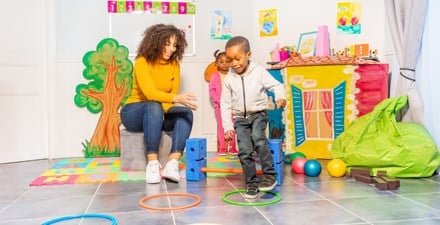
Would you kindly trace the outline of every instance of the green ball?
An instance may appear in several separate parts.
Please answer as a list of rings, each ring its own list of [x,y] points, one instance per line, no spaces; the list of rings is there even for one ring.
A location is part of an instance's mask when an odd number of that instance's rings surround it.
[[[299,152],[296,152],[292,153],[286,154],[283,161],[288,164],[292,164],[292,163],[294,159],[299,157],[303,158],[307,158],[303,153]]]

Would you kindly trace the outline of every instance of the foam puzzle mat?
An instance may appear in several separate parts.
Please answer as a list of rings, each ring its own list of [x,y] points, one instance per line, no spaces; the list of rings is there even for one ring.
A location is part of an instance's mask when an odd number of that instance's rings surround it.
[[[58,162],[48,170],[32,181],[29,185],[34,186],[58,185],[69,184],[93,183],[106,182],[142,181],[145,181],[145,171],[125,171],[121,170],[121,162],[119,157],[105,157],[103,158],[75,158],[63,159]],[[207,167],[220,168],[241,168],[238,158],[235,156],[230,155],[224,156],[218,156],[216,152],[208,152],[207,161]],[[182,179],[185,179],[185,157],[182,157],[180,171]],[[224,173],[208,173],[208,177],[215,177],[229,175]]]

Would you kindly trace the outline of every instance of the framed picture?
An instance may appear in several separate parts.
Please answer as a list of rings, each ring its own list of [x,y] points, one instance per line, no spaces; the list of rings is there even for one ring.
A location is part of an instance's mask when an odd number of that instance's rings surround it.
[[[300,53],[302,57],[307,57],[316,55],[315,54],[316,43],[317,37],[317,31],[312,31],[314,32],[301,33],[300,36],[298,46],[297,44],[298,53]]]

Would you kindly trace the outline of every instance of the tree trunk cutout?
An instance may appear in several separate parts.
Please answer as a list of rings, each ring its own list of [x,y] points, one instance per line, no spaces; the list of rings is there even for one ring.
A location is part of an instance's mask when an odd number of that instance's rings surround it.
[[[100,116],[90,142],[86,140],[83,144],[85,157],[120,156],[120,126],[121,122],[118,110],[130,93],[131,89],[133,64],[128,59],[128,50],[123,46],[119,46],[115,40],[109,38],[103,40],[98,44],[97,51],[89,52],[84,56],[83,61],[86,66],[83,75],[86,79],[93,80],[87,84],[81,84],[76,87],[75,103],[81,107],[85,107],[93,113],[101,112]]]

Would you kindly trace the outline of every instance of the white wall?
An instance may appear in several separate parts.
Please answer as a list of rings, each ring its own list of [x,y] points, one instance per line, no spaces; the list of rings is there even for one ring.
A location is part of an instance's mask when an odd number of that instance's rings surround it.
[[[56,14],[55,18],[56,28],[56,69],[54,77],[54,91],[51,97],[54,107],[52,132],[54,136],[51,149],[51,157],[82,156],[82,142],[90,139],[93,133],[98,119],[98,115],[93,115],[84,108],[78,108],[73,101],[76,85],[87,82],[82,76],[83,65],[81,60],[83,55],[88,51],[94,50],[101,39],[108,37],[109,27],[109,19],[106,11],[107,7],[107,0],[92,1],[86,0],[73,1],[65,0],[59,0],[55,2]],[[210,101],[208,91],[208,84],[204,81],[203,74],[207,65],[214,60],[213,54],[216,49],[224,49],[225,40],[210,40],[211,12],[219,9],[229,11],[233,14],[233,30],[242,35],[250,36],[252,29],[249,25],[251,23],[250,10],[242,10],[248,7],[249,3],[244,1],[222,0],[212,0],[208,1],[195,1],[197,12],[195,16],[196,55],[185,57],[182,63],[182,91],[189,91],[195,93],[199,100],[199,109],[194,112],[195,120],[191,137],[206,137],[208,141],[208,150],[216,150],[216,126],[214,113]],[[170,21],[162,21],[167,24]],[[126,29],[130,29],[129,23]],[[119,43],[123,45],[129,44]]]
[[[298,45],[299,38],[300,34],[306,32],[317,31],[319,25],[327,25],[330,37],[330,44],[332,49],[339,50],[354,44],[369,43],[371,48],[379,50],[379,59],[384,60],[386,46],[385,39],[386,24],[385,23],[385,12],[383,0],[361,0],[362,6],[361,22],[362,26],[360,35],[354,35],[344,34],[336,31],[336,11],[338,0],[309,0],[305,1],[299,0],[274,0],[270,1],[254,1],[252,5],[252,11],[253,45],[254,58],[260,62],[264,63],[270,60],[269,53],[275,46],[277,42],[282,46],[289,45]],[[279,35],[272,37],[259,37],[258,28],[258,23],[254,23],[258,20],[258,11],[265,9],[277,9]]]
[[[232,27],[233,35],[242,35],[248,37],[251,41],[254,59],[264,64],[269,58],[269,53],[277,41],[281,44],[297,44],[300,33],[315,30],[318,25],[328,24],[331,38],[332,47],[339,48],[351,44],[368,42],[383,53],[385,26],[384,22],[383,4],[381,0],[363,1],[363,11],[362,18],[363,26],[361,35],[336,35],[334,25],[336,14],[336,1],[315,0],[307,1],[292,0],[254,1],[212,0],[206,1],[196,0],[197,11],[195,20],[196,52],[195,56],[185,57],[182,63],[182,91],[190,91],[195,93],[199,99],[200,108],[196,111],[192,137],[206,137],[208,141],[208,150],[216,150],[216,124],[213,110],[210,104],[207,84],[203,79],[203,73],[205,68],[213,59],[212,53],[217,49],[224,49],[225,40],[210,40],[211,16],[213,10],[221,10],[230,11],[232,15]],[[53,144],[53,157],[82,156],[81,150],[83,141],[90,138],[96,125],[97,115],[93,115],[85,109],[76,107],[73,101],[74,89],[77,84],[85,82],[82,76],[83,66],[81,60],[83,54],[87,51],[93,50],[101,39],[107,37],[109,27],[106,9],[107,0],[92,1],[84,0],[76,1],[60,0],[56,3],[56,24],[57,48],[55,86],[53,99],[54,103],[53,132],[55,136]],[[258,10],[277,8],[278,14],[279,35],[275,37],[261,38],[258,34]]]
[[[195,113],[195,120],[192,137],[208,137],[208,150],[215,150],[216,125],[214,114],[210,104],[207,85],[203,78],[204,69],[213,59],[212,53],[217,49],[224,49],[225,40],[210,40],[211,14],[213,10],[226,10],[232,13],[232,34],[247,36],[251,42],[254,59],[262,63],[269,61],[269,53],[278,41],[282,45],[297,45],[299,33],[315,30],[318,25],[328,24],[330,33],[331,47],[338,49],[350,44],[366,42],[379,50],[379,57],[385,60],[390,48],[387,39],[383,0],[362,0],[363,7],[362,18],[362,35],[344,35],[335,33],[336,0],[311,0],[307,1],[293,0],[253,1],[220,0],[194,0],[197,6],[196,21],[196,55],[184,59],[182,63],[182,91],[193,91],[199,98],[200,107]],[[47,10],[38,11],[47,14],[29,21],[30,27],[47,32],[47,36],[38,33],[37,40],[46,39],[38,42],[23,42],[23,36],[12,29],[4,31],[9,33],[8,39],[2,38],[2,54],[13,46],[23,46],[23,52],[28,44],[32,44],[32,49],[43,50],[43,57],[23,53],[22,58],[28,61],[48,59],[47,68],[39,68],[39,72],[44,71],[49,79],[41,86],[43,93],[48,92],[47,98],[37,100],[49,111],[41,114],[50,121],[41,120],[42,126],[35,140],[46,141],[48,135],[50,140],[48,150],[50,157],[61,157],[82,156],[82,141],[90,139],[99,116],[92,114],[84,108],[78,108],[73,101],[76,85],[87,82],[82,78],[82,57],[85,52],[95,49],[98,42],[108,36],[109,29],[106,0],[74,0],[46,0],[35,4],[47,4]],[[276,8],[278,12],[279,35],[274,37],[259,38],[258,27],[258,10]],[[17,78],[16,82],[20,82],[20,72],[5,69],[5,65],[0,60],[1,84],[6,87],[4,71],[8,71]],[[26,126],[18,122],[21,118],[7,118],[11,121],[17,120],[17,124],[10,121],[10,126],[16,125],[20,135],[26,134]],[[0,13],[0,24],[5,24],[18,18],[9,13]],[[7,105],[12,105],[5,101],[0,112],[5,114]],[[41,18],[47,19],[47,27],[41,27]],[[11,148],[0,150],[13,152],[17,146],[10,144]],[[21,141],[22,136],[15,136],[17,144]],[[27,159],[36,158],[30,152]],[[433,35],[431,43],[438,37]],[[19,115],[14,112],[6,115]],[[49,131],[45,128],[49,123]],[[43,148],[47,147],[43,142]]]
[[[426,127],[438,145],[440,144],[440,121],[438,118],[440,114],[440,105],[438,101],[440,97],[440,90],[439,86],[440,82],[440,68],[437,64],[440,57],[440,44],[438,40],[440,40],[440,31],[438,28],[438,21],[440,18],[439,9],[440,11],[440,1],[431,0],[428,7],[423,40],[417,71],[419,71],[417,79],[417,86],[421,92],[424,104],[424,119]]]
[[[282,45],[297,45],[299,33],[316,30],[318,25],[328,24],[329,28],[332,46],[338,49],[351,44],[368,42],[382,53],[385,41],[384,34],[385,30],[383,4],[381,0],[363,1],[362,28],[362,35],[342,35],[335,32],[336,5],[337,1],[327,1],[321,0],[301,1],[297,0],[251,1],[216,0],[204,1],[195,1],[197,6],[195,36],[196,34],[196,55],[184,59],[182,65],[182,90],[194,92],[199,98],[200,107],[195,113],[195,120],[192,137],[208,137],[208,150],[216,150],[216,126],[214,113],[210,104],[207,84],[203,79],[204,68],[214,59],[212,55],[215,50],[224,48],[225,40],[210,40],[211,18],[211,11],[221,9],[232,13],[233,35],[242,35],[248,37],[251,41],[254,59],[264,64],[269,58],[269,53],[277,41]],[[75,156],[81,156],[81,142],[91,137],[97,121],[97,116],[90,113],[85,109],[76,107],[73,102],[74,87],[78,84],[84,82],[81,74],[83,67],[81,60],[82,55],[86,52],[94,49],[99,40],[107,36],[109,27],[106,9],[107,0],[93,1],[84,0],[78,1],[61,0],[56,2],[57,54],[54,100],[55,104],[54,125],[55,142],[53,147],[54,157]],[[262,38],[258,34],[258,10],[276,8],[278,13],[279,36]],[[74,122],[71,118],[81,122]]]

